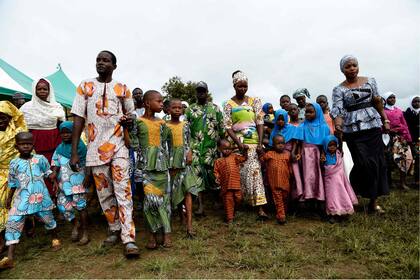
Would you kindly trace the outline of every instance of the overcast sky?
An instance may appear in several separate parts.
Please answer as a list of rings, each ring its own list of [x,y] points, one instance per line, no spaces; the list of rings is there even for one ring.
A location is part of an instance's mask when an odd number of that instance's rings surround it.
[[[344,79],[338,65],[341,57],[346,54],[353,54],[358,57],[361,75],[376,77],[380,91],[393,91],[397,94],[398,102],[403,108],[408,105],[408,97],[420,93],[420,51],[420,1],[416,0],[299,1],[192,0],[144,1],[94,1],[78,0],[66,1],[0,0],[0,57],[33,78],[49,75],[55,71],[57,63],[61,63],[64,71],[76,85],[83,79],[96,76],[95,59],[98,52],[104,48],[116,53],[118,68],[114,74],[115,78],[128,84],[131,89],[139,85],[143,90],[158,89],[171,77],[177,75],[185,81],[206,81],[218,104],[234,95],[230,73],[240,68],[249,76],[249,95],[262,97],[264,102],[273,102],[276,108],[280,94],[291,94],[296,88],[307,87],[313,96],[324,94],[331,96],[332,88]]]

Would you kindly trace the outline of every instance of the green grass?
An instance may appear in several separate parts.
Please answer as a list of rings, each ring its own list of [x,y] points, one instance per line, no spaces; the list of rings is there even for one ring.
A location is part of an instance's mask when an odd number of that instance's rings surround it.
[[[81,247],[69,242],[71,227],[68,223],[60,225],[60,235],[63,240],[63,249],[58,252],[52,252],[49,248],[51,242],[40,224],[36,230],[36,235],[32,240],[24,237],[17,249],[17,260],[15,269],[0,272],[0,278],[328,278],[419,278],[419,193],[416,189],[408,192],[393,191],[389,197],[381,199],[380,203],[387,211],[384,216],[370,215],[362,212],[366,201],[362,200],[357,212],[349,221],[338,224],[329,224],[315,216],[298,214],[289,216],[287,226],[278,226],[273,218],[266,222],[255,221],[255,213],[249,210],[238,212],[235,225],[227,226],[222,221],[223,211],[208,211],[207,217],[193,221],[197,237],[193,240],[185,239],[185,232],[178,219],[174,218],[174,247],[170,249],[160,249],[151,252],[143,248],[146,242],[143,220],[138,220],[136,224],[142,229],[136,238],[141,249],[141,257],[137,260],[126,260],[122,255],[122,246],[106,249],[99,246],[107,233],[103,218],[97,214],[91,214],[93,223],[89,230],[92,241],[87,246]]]

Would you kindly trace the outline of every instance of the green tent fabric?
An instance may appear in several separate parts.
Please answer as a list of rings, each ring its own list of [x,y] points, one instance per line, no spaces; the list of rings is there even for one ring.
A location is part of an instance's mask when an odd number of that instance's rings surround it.
[[[76,87],[62,70],[60,63],[58,66],[59,69],[54,73],[46,77],[52,84],[54,88],[54,91],[56,96],[56,100],[65,107],[71,108],[76,92]]]
[[[0,93],[1,99],[10,99],[13,94],[17,92],[21,92],[27,99],[31,99],[31,94],[32,79],[23,73],[12,66],[2,59],[0,57]]]
[[[15,82],[15,86],[21,89],[7,87],[1,84],[0,85],[0,99],[10,99],[11,95],[18,91],[23,93],[26,98],[30,99],[31,97],[33,79],[29,77],[9,64],[7,62],[0,58],[0,70],[4,72],[4,76],[8,76]],[[60,64],[59,64],[56,72],[46,77],[53,85],[56,97],[56,101],[63,105],[63,106],[67,108],[71,108],[76,92],[76,87],[71,81],[68,77],[63,71]],[[27,92],[23,92],[24,89]]]

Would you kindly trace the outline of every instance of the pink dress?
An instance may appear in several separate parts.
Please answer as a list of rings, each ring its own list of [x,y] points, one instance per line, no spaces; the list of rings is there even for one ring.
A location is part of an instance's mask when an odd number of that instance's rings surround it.
[[[301,173],[299,163],[298,161],[294,162],[292,160],[291,165],[293,175],[291,179],[290,184],[291,195],[292,199],[298,199],[303,189],[303,185],[301,179]],[[292,142],[289,141],[285,146],[285,150],[289,151],[291,154],[292,150]]]
[[[321,201],[325,201],[325,193],[324,188],[323,177],[321,172],[320,159],[320,151],[318,146],[313,144],[309,144],[304,142],[302,145],[302,176],[300,177],[303,183],[297,184],[294,192],[292,192],[292,197],[301,201],[312,199],[315,199]]]
[[[337,161],[335,165],[325,165],[324,174],[325,197],[326,203],[326,213],[329,215],[346,215],[354,213],[353,205],[356,205],[358,202],[357,198],[345,174],[343,161],[341,153],[337,149],[336,156]]]
[[[387,117],[390,122],[390,126],[391,130],[395,130],[397,133],[399,135],[408,142],[412,142],[411,136],[405,119],[403,113],[398,107],[394,107],[394,109],[392,110],[385,108],[384,112],[387,116]]]

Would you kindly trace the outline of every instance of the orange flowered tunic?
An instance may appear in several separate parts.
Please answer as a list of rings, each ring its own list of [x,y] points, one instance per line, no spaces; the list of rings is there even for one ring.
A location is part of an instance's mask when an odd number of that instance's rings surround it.
[[[100,83],[96,78],[82,81],[77,89],[77,93],[73,103],[71,113],[84,118],[87,126],[88,134],[87,136],[88,140],[87,147],[86,166],[99,166],[109,163],[113,157],[124,158],[129,158],[128,150],[125,146],[123,136],[123,129],[119,123],[119,121],[123,114],[122,102],[124,102],[124,106],[126,113],[134,113],[134,105],[131,93],[127,86],[114,80],[108,83]]]
[[[282,152],[283,153],[278,153],[274,151],[269,151],[260,157],[260,161],[264,161],[267,163],[267,167],[266,171],[270,187],[275,189],[279,188],[289,192],[290,186],[289,181],[291,173],[290,160],[290,152],[286,151]]]
[[[216,178],[216,182],[221,186],[222,192],[228,190],[241,190],[240,175],[240,164],[244,162],[247,159],[243,156],[235,153],[231,153],[228,157],[224,157],[220,158],[215,161],[214,169],[214,173]]]

